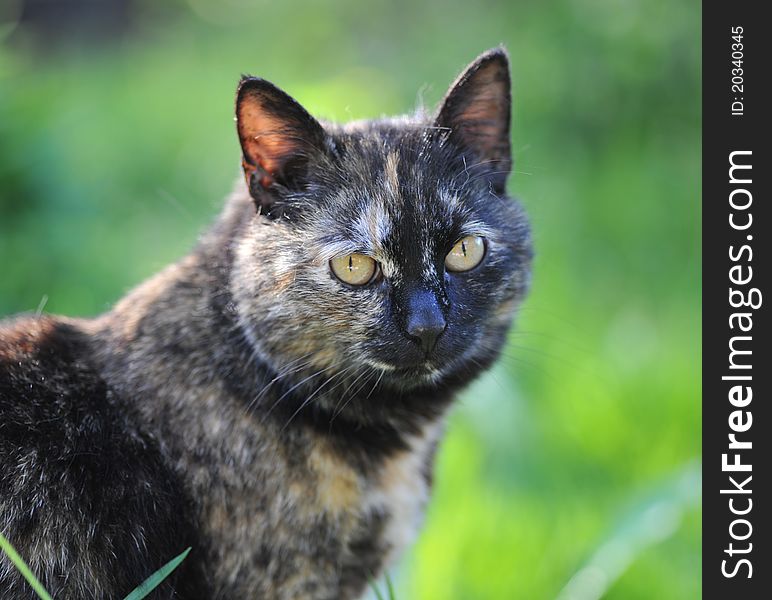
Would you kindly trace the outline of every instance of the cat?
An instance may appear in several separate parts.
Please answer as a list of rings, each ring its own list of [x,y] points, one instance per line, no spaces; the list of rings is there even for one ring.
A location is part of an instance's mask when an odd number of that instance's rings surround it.
[[[346,599],[359,598],[416,537],[432,484],[433,461],[453,396],[494,362],[529,285],[532,257],[531,231],[523,210],[505,191],[511,167],[509,59],[503,47],[479,55],[450,88],[436,113],[339,124],[318,121],[282,90],[260,78],[243,76],[237,89],[236,120],[244,173],[220,216],[190,254],[130,292],[110,312],[92,319],[21,315],[0,325],[0,528],[56,599],[119,598],[188,546],[193,551],[150,598],[209,599],[213,598]],[[0,598],[29,599],[35,595],[4,556],[0,560]]]

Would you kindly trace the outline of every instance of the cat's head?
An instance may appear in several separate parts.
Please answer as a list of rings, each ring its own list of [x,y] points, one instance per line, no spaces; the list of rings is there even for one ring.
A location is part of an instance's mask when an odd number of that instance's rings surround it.
[[[494,49],[476,59],[451,87],[435,114],[336,125],[318,122],[293,99],[264,79],[243,77],[237,93],[236,120],[243,153],[243,167],[254,212],[235,240],[232,288],[241,325],[245,328],[256,353],[286,373],[295,368],[327,386],[377,385],[400,389],[464,383],[489,364],[499,352],[515,309],[527,289],[532,255],[528,221],[517,202],[506,196],[505,185],[511,166],[510,131],[511,96],[508,60],[504,49]]]

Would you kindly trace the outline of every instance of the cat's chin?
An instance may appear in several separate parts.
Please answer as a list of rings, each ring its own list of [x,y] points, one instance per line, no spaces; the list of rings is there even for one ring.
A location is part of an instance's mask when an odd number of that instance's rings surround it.
[[[372,367],[379,370],[382,374],[382,380],[386,383],[391,383],[399,385],[399,387],[412,387],[437,383],[443,377],[443,372],[430,362],[426,361],[412,365],[396,365],[374,360],[366,360],[367,364]]]

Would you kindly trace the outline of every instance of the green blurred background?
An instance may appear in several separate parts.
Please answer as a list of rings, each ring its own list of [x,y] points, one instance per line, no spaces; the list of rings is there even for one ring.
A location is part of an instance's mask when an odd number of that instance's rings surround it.
[[[271,78],[319,116],[343,120],[411,111],[420,100],[432,107],[462,67],[487,48],[504,42],[513,62],[515,172],[509,184],[532,216],[537,253],[532,290],[501,364],[461,397],[439,456],[436,490],[419,543],[391,574],[400,599],[686,599],[700,594],[700,123],[700,8],[695,2],[590,0],[447,2],[268,0],[184,1],[0,0],[0,316],[26,310],[89,316],[105,310],[129,288],[186,252],[217,211],[239,171],[239,150],[232,119],[234,88],[241,72]]]

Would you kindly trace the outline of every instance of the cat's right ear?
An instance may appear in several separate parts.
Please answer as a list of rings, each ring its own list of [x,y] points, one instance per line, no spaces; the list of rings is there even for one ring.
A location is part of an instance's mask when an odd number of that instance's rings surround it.
[[[303,107],[287,94],[269,82],[260,78],[244,76],[239,83],[236,101],[236,124],[243,154],[242,164],[250,193],[258,205],[269,210],[275,198],[276,186],[291,188],[304,173],[309,159],[313,154],[324,151],[326,135],[321,125]]]

